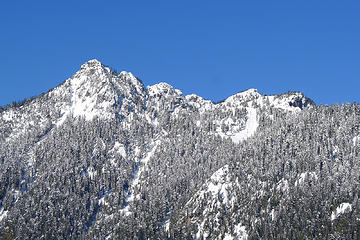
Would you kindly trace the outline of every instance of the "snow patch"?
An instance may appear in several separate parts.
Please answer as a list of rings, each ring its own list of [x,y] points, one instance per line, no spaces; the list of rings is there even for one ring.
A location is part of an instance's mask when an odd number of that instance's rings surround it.
[[[137,93],[139,93],[143,92],[143,87],[139,80],[130,72],[123,71],[119,74],[122,76],[125,76],[126,79],[129,80],[133,88],[135,88]]]
[[[350,212],[352,209],[352,205],[349,203],[341,203],[339,207],[337,207],[335,211],[332,212],[331,217],[331,221],[333,221],[338,218],[341,214],[348,212]]]
[[[214,122],[217,126],[216,132],[220,137],[224,138],[228,138],[228,137],[236,144],[241,142],[245,140],[254,135],[258,127],[259,123],[258,123],[256,110],[255,108],[247,107],[247,120],[245,124],[245,128],[238,132],[235,131],[241,127],[239,126],[233,126],[235,121],[231,118],[226,119],[221,121],[216,121]],[[221,127],[224,123],[227,126],[232,126],[232,129],[224,133]]]
[[[244,240],[248,239],[248,234],[247,234],[245,226],[240,225],[242,224],[237,224],[234,228],[235,239]]]
[[[156,140],[150,144],[150,147],[144,158],[139,161],[138,162],[138,167],[136,170],[133,174],[133,178],[128,195],[126,198],[126,207],[121,210],[122,213],[126,216],[130,215],[132,213],[130,210],[130,205],[133,201],[135,199],[139,199],[141,195],[134,195],[135,190],[139,187],[141,174],[147,169],[147,165],[150,159],[154,154],[156,150],[156,148],[160,145],[161,141],[160,140]]]
[[[3,207],[0,211],[0,222],[4,219],[6,218],[8,211],[4,211]]]
[[[196,122],[196,126],[199,127],[201,126],[201,121],[199,120],[197,121]]]
[[[272,209],[270,213],[271,219],[273,222],[275,218],[275,209]]]
[[[98,204],[101,205],[110,205],[105,201],[105,197],[101,197],[103,198],[99,199]]]
[[[147,88],[148,92],[151,97],[167,95],[182,95],[182,93],[180,90],[176,89],[172,86],[167,83],[163,82],[150,86],[147,86]]]
[[[13,119],[15,116],[13,111],[11,110],[7,110],[9,111],[4,112],[2,116],[3,120],[8,121],[14,120]]]
[[[259,123],[258,124],[256,109],[254,108],[248,108],[250,107],[246,108],[248,113],[248,116],[246,124],[245,129],[237,133],[233,134],[233,136],[231,136],[231,138],[234,143],[238,143],[245,140],[253,135],[256,131],[258,127]]]
[[[118,153],[124,158],[128,157],[127,156],[126,150],[123,144],[119,143],[120,142],[115,142],[113,149],[113,151]]]
[[[273,106],[275,108],[284,110],[290,112],[297,112],[301,111],[301,109],[297,107],[293,107],[289,105],[289,99],[287,98],[280,98],[273,96],[267,96],[267,98],[270,104],[270,106]]]
[[[238,184],[237,181],[233,181],[229,173],[229,166],[225,164],[225,166],[216,171],[211,177],[204,185],[201,190],[196,193],[195,196],[186,203],[185,207],[195,204],[195,208],[194,208],[192,213],[196,216],[197,212],[204,216],[210,213],[210,214],[217,211],[216,209],[222,209],[225,205],[226,211],[231,212],[234,207],[237,200],[237,196],[230,190],[234,189],[234,184]],[[225,237],[228,239],[247,239],[247,234],[245,228],[241,224],[237,224],[234,228],[232,232],[235,234],[226,233]],[[191,221],[196,223],[199,219],[198,228],[198,232],[196,234],[196,239],[200,239],[202,237],[206,239],[208,237],[209,233],[205,230],[205,226],[207,218],[198,219],[194,215]],[[220,220],[220,214],[219,212],[210,220],[215,224],[219,224]],[[206,207],[202,210],[203,205],[203,201],[206,201]]]
[[[81,76],[81,77],[72,81],[71,87],[73,92],[71,100],[72,104],[69,111],[73,113],[74,117],[80,116],[84,116],[86,120],[92,120],[96,115],[102,118],[106,118],[108,114],[106,110],[115,103],[104,101],[99,104],[97,102],[97,95],[104,95],[105,89],[100,90],[97,94],[87,93],[88,89],[91,89],[90,83],[87,76]],[[106,79],[101,80],[104,82]]]
[[[185,98],[186,99],[188,104],[196,109],[198,109],[199,113],[202,114],[213,109],[214,105],[210,100],[206,100],[203,98],[195,94],[189,94],[191,95],[186,95]]]
[[[225,235],[223,239],[224,240],[233,240],[234,238],[231,234],[227,233],[225,233]]]
[[[339,150],[339,147],[338,146],[334,146],[333,151],[333,157],[336,158],[338,154]]]
[[[212,196],[216,197],[220,194],[221,197],[225,203],[228,203],[233,200],[231,195],[227,190],[230,186],[231,181],[228,174],[229,172],[229,167],[230,166],[226,165],[225,166],[221,168],[212,175],[209,182],[205,191],[200,192],[200,196],[201,195],[205,196],[206,193],[211,193]]]
[[[306,101],[303,95],[299,92],[295,92],[295,93],[280,95],[282,96],[264,96],[265,100],[269,102],[272,107],[284,110],[288,112],[294,112],[292,113],[300,112],[301,108],[297,106],[296,107],[296,103],[305,106],[306,102]]]
[[[236,94],[229,97],[224,101],[223,106],[225,103],[225,105],[229,103],[233,105],[238,105],[258,98],[262,95],[259,94],[257,89],[252,88],[242,92]]]
[[[355,136],[353,139],[353,146],[356,146],[360,141],[360,136]]]
[[[168,231],[169,233],[170,227],[171,211],[167,212],[163,226],[163,227],[167,233]],[[169,235],[168,237],[170,237]]]
[[[88,121],[92,120],[96,117],[103,119],[108,119],[114,116],[114,106],[121,107],[124,95],[134,96],[134,94],[143,95],[143,87],[139,80],[131,73],[123,71],[118,75],[112,75],[110,69],[104,66],[98,60],[91,60],[82,65],[80,69],[73,77],[69,79],[63,84],[53,90],[49,95],[64,96],[66,101],[59,103],[60,104],[59,108],[61,112],[61,116],[55,125],[61,126],[68,116],[81,117]]]
[[[240,224],[236,224],[238,225],[235,225],[233,230],[233,234],[227,233],[225,233],[223,240],[244,240],[248,239],[248,233],[246,232],[246,228]]]
[[[313,179],[317,180],[318,178],[317,174],[314,172],[303,172],[305,173],[301,173],[299,177],[295,182],[295,186],[301,185],[306,179]]]
[[[91,180],[93,180],[96,175],[97,174],[95,170],[94,170],[92,167],[88,169],[87,172],[88,175]]]

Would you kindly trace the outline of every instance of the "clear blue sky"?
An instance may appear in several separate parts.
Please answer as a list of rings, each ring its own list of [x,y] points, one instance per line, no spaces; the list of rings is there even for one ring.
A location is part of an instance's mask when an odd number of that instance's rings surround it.
[[[311,98],[318,104],[332,104],[338,102],[360,102],[360,1],[323,0],[309,1],[286,0],[280,1],[196,1],[64,1],[4,1],[0,8],[0,67],[1,73],[0,106],[45,92],[72,76],[83,62],[95,58],[119,71],[126,70],[141,78],[145,85],[151,85],[162,81],[167,82],[187,94],[194,93],[214,101],[223,99],[237,92],[251,88],[258,88],[259,92],[268,94],[281,93],[291,90],[301,91]]]

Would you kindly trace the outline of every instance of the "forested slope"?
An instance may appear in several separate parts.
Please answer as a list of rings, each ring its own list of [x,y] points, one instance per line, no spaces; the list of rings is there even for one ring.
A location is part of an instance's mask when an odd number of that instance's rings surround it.
[[[317,106],[302,94],[294,92],[273,96],[260,95],[255,88],[236,94],[217,104],[195,95],[184,96],[182,92],[165,83],[144,87],[141,81],[128,72],[117,73],[96,60],[91,60],[83,65],[73,77],[41,96],[3,108],[0,113],[0,237],[14,239],[182,239],[186,238],[231,239],[267,239],[312,238],[349,239],[358,237],[360,220],[358,199],[360,175],[359,166],[360,138],[360,106],[356,104]]]

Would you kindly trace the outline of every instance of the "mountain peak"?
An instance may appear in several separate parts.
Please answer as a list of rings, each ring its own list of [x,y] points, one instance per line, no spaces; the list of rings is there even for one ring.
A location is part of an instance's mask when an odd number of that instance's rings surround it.
[[[92,59],[81,65],[80,69],[94,68],[99,67],[104,67],[104,66],[100,61],[96,59]]]
[[[279,96],[279,99],[285,99],[287,100],[287,104],[291,107],[299,108],[301,110],[306,107],[311,107],[316,105],[311,99],[307,97],[301,92],[289,92]]]
[[[96,59],[92,59],[81,65],[80,69],[76,72],[72,78],[75,79],[83,79],[87,78],[91,76],[94,78],[96,75],[96,78],[103,78],[111,72],[109,68],[104,65],[99,61]],[[99,77],[102,76],[104,77]]]
[[[160,82],[160,83],[150,86],[147,87],[148,91],[151,97],[152,96],[163,95],[163,94],[168,95],[182,95],[182,93],[180,90],[176,89],[172,86],[169,84],[164,82]]]
[[[117,115],[127,111],[125,108],[131,109],[135,111],[137,108],[134,103],[138,103],[144,96],[144,87],[141,81],[130,72],[123,71],[118,74],[106,66],[96,59],[92,59],[85,63],[81,66],[79,71],[75,73],[73,77],[69,79],[65,84],[55,90],[57,95],[66,96],[64,106],[61,111],[63,116],[58,125],[62,124],[69,114],[75,117],[82,116],[86,120],[91,120],[95,117],[98,117],[102,119],[111,119]]]
[[[258,90],[254,88],[252,88],[245,91],[240,92],[229,97],[225,100],[226,103],[239,102],[244,102],[256,99],[257,98],[260,96],[261,96],[258,92]]]

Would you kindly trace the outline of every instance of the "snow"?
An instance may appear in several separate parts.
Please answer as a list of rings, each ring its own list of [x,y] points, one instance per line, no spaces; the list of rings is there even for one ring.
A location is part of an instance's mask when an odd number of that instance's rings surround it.
[[[248,238],[248,234],[247,234],[245,226],[243,226],[240,224],[239,224],[234,227],[234,232],[236,236],[236,239],[242,240],[240,239],[246,240]]]
[[[216,209],[222,209],[224,205],[228,211],[231,212],[235,205],[237,200],[237,196],[232,193],[231,190],[237,182],[233,182],[230,177],[229,170],[229,166],[225,164],[225,166],[216,171],[211,177],[204,185],[201,190],[196,193],[194,197],[187,202],[185,207],[186,207],[195,203],[195,208],[192,213],[199,211],[198,208],[201,207],[203,201],[206,201],[206,208],[201,210],[201,214],[205,216],[209,213],[216,212]],[[240,223],[233,228],[234,236],[228,233],[224,236],[228,239],[247,239],[247,234],[245,228]],[[209,233],[205,231],[204,226],[205,228],[206,218],[199,221],[201,221],[198,225],[198,231],[196,234],[196,239],[200,239],[202,235],[205,239],[209,234]],[[219,222],[220,213],[218,212],[215,216],[211,221],[215,223]],[[196,222],[197,220],[195,216],[192,221]]]
[[[13,190],[14,199],[14,203],[16,203],[19,199],[19,197],[21,194],[19,190]]]
[[[294,102],[299,99],[302,99],[303,104],[304,102],[304,97],[301,93],[297,92],[295,93],[293,93],[287,96],[282,96],[284,95],[278,96],[263,96],[264,100],[269,102],[271,106],[275,108],[284,110],[288,112],[296,113],[301,111],[300,107],[290,106],[289,102]]]
[[[278,183],[276,189],[278,190],[276,191],[288,192],[289,190],[289,184],[288,180],[284,179],[281,179]]]
[[[130,211],[130,207],[131,201],[132,203],[134,199],[138,199],[141,197],[138,195],[134,196],[134,194],[135,190],[139,187],[140,183],[141,174],[147,169],[147,165],[150,159],[154,154],[156,150],[156,148],[160,145],[161,141],[160,140],[156,140],[150,144],[149,150],[147,152],[144,158],[139,161],[138,162],[139,166],[137,170],[133,173],[133,179],[131,183],[130,190],[126,199],[127,206],[120,211],[126,216],[130,215],[132,212]]]
[[[142,173],[143,172],[147,169],[147,165],[150,159],[154,154],[156,149],[160,144],[160,140],[158,140],[151,144],[150,143],[150,147],[146,155],[143,159],[140,160],[140,167],[139,167],[137,172],[134,174],[134,178],[132,184],[132,188],[135,189],[139,184],[140,177]],[[132,200],[134,196],[132,195],[131,194],[130,200]]]
[[[88,169],[87,172],[88,175],[90,179],[94,179],[95,174],[96,176],[96,172],[92,167]]]
[[[228,98],[222,103],[216,106],[222,109],[235,111],[235,109],[240,109],[245,107],[248,113],[245,127],[243,130],[236,132],[236,128],[233,127],[234,123],[234,119],[230,118],[214,123],[218,126],[216,130],[217,134],[222,137],[230,137],[234,143],[238,143],[247,139],[253,135],[256,131],[259,125],[257,117],[257,112],[258,106],[263,107],[264,105],[284,110],[291,113],[296,113],[302,110],[298,107],[290,106],[289,102],[293,102],[298,99],[303,97],[301,93],[294,93],[288,96],[263,96],[258,93],[257,89],[249,89],[249,90],[242,92],[236,94]],[[224,133],[221,128],[221,124],[224,124],[228,126],[232,126],[233,130]],[[188,98],[191,99],[197,96],[192,96]]]
[[[36,161],[34,150],[34,148],[30,150],[28,155],[29,157],[26,163],[29,167],[32,167]]]
[[[101,197],[103,198],[99,199],[98,204],[101,205],[110,205],[105,201],[105,197]]]
[[[223,240],[244,240],[248,239],[248,234],[247,234],[245,226],[240,225],[242,224],[239,224],[235,225],[233,230],[233,234],[229,233],[225,233]],[[196,234],[198,240],[200,238],[200,234]]]
[[[317,172],[303,172],[305,173],[301,173],[299,177],[295,182],[295,186],[301,185],[305,180],[305,179],[309,178],[310,179],[316,179],[314,180],[318,179],[318,177],[316,173]]]
[[[119,143],[120,142],[115,142],[113,149],[113,152],[117,152],[118,153],[124,158],[126,158],[127,157],[126,150],[123,144]]]
[[[338,154],[339,150],[339,147],[338,146],[334,146],[333,149],[333,157],[336,158]]]
[[[26,163],[29,167],[32,167],[36,161],[35,153],[34,151],[38,145],[39,146],[42,142],[44,142],[46,138],[44,136],[42,139],[35,144],[29,152],[28,157],[29,155],[29,158]]]
[[[271,218],[272,222],[275,218],[275,209],[272,209],[270,213]]]
[[[67,81],[69,89],[69,102],[65,102],[61,107],[62,116],[55,125],[60,126],[70,114],[76,117],[83,116],[87,121],[91,120],[95,117],[106,118],[113,117],[111,110],[115,102],[113,94],[107,86],[108,80],[107,75],[110,69],[104,68],[100,62],[96,60],[91,60],[81,66],[81,70],[72,78]],[[247,109],[247,118],[244,129],[242,123],[230,117],[225,119],[217,120],[217,132],[220,136],[229,138],[235,143],[239,143],[254,135],[258,128],[259,124],[257,117],[257,107],[249,107],[255,105],[263,106],[265,101],[269,101],[271,106],[291,112],[297,112],[301,109],[297,107],[290,107],[289,102],[294,96],[280,98],[273,96],[261,96],[256,89],[251,89],[231,96],[222,103],[215,104],[194,94],[184,96],[188,104],[198,109],[200,114],[214,109],[222,109],[235,111],[235,109]],[[229,171],[229,166],[225,165],[213,174],[202,190],[197,193],[198,198],[210,197],[210,206],[204,210],[208,212],[213,208],[225,203],[230,209],[235,204],[236,198],[229,189],[232,189],[232,184],[237,184],[230,180]],[[131,203],[140,197],[134,193],[140,188],[142,175],[147,169],[148,163],[162,141],[155,140],[149,144],[149,148],[147,152],[142,154],[139,147],[135,148],[135,154],[138,158],[138,168],[133,174],[126,200],[127,204],[121,211],[126,215],[131,214],[130,207]],[[148,86],[147,90],[150,97],[154,97],[159,95],[163,96],[182,95],[181,91],[173,88],[172,86],[166,83],[160,83],[152,86]],[[245,227],[238,223],[233,230],[235,237],[227,232],[224,239],[246,239],[247,235]],[[131,82],[138,92],[144,91],[135,76],[130,73],[124,71],[119,74],[126,76],[127,80]],[[347,203],[342,203],[331,215],[332,220],[336,219],[339,215],[351,209],[351,204]],[[126,149],[123,144],[116,141],[112,150],[118,153],[126,159],[127,155]],[[295,185],[302,184],[306,178],[317,178],[316,173],[308,172],[301,174]],[[5,120],[10,121],[17,116],[11,110],[3,113],[2,118]],[[289,185],[285,179],[279,182],[277,190],[288,191]],[[86,171],[90,179],[94,179],[94,176],[98,173],[90,166]],[[96,78],[96,87],[94,83],[86,72],[90,70],[95,70]],[[224,133],[221,128],[221,124],[230,125],[235,125],[232,130]],[[157,119],[151,119],[151,115],[145,115],[146,119],[156,125],[158,124]],[[31,167],[35,160],[33,152],[31,152],[28,163]],[[6,217],[7,211],[0,210],[0,221]],[[353,138],[354,147],[360,140],[360,136]],[[103,196],[99,201],[99,204],[108,205]],[[168,229],[170,225],[169,217],[165,222],[165,228]],[[58,88],[56,91],[60,94],[65,94],[64,89]],[[276,212],[273,208],[270,214],[273,220]],[[199,119],[195,124],[200,128],[202,123]],[[104,97],[100,102],[98,96],[109,96],[110,93],[110,98]],[[132,115],[130,114],[127,120],[131,123]],[[105,147],[105,143],[101,141],[103,150]],[[200,229],[204,227],[204,222],[200,225]],[[243,103],[248,103],[247,108]],[[219,195],[221,199],[219,202],[218,197]],[[105,87],[101,87],[103,82]],[[338,150],[334,150],[335,155]],[[16,193],[17,198],[20,193]],[[201,233],[206,236],[207,233]]]
[[[297,112],[301,111],[301,109],[297,107],[293,107],[289,105],[289,102],[292,101],[288,98],[281,98],[273,96],[266,96],[266,97],[270,104],[270,106],[272,106],[275,108],[284,110],[288,112]]]
[[[231,117],[227,119],[225,119],[221,121],[216,121],[214,122],[217,127],[216,132],[219,136],[223,138],[228,138],[229,136],[231,140],[236,144],[241,142],[247,139],[252,136],[253,136],[257,129],[259,124],[257,118],[257,112],[256,108],[248,107],[246,109],[248,114],[247,115],[247,120],[245,126],[245,128],[240,131],[236,131],[241,127],[239,126],[234,126],[235,122],[234,121]],[[225,124],[227,126],[231,126],[231,130],[228,131],[224,133],[221,128],[221,124]]]
[[[195,94],[189,94],[191,95],[186,95],[185,98],[187,100],[188,104],[195,108],[196,109],[198,109],[199,113],[202,114],[205,112],[210,111],[214,108],[214,104],[209,100],[206,100],[199,96]]]
[[[3,207],[0,211],[0,222],[4,219],[6,218],[8,211],[4,211]]]
[[[229,171],[229,167],[230,166],[226,165],[225,166],[221,168],[213,174],[211,178],[210,177],[210,182],[208,183],[206,191],[201,192],[200,195],[206,196],[204,195],[207,193],[211,193],[212,196],[216,196],[217,197],[220,193],[220,195],[225,203],[229,203],[232,199],[233,200],[231,195],[227,190],[230,186],[231,181],[230,181],[228,173]]]
[[[233,104],[237,104],[235,105],[241,104],[245,102],[259,98],[261,95],[259,94],[257,89],[252,88],[247,90],[236,94],[229,97],[225,100],[223,104],[227,104],[228,103]]]
[[[119,74],[124,76],[129,80],[132,85],[132,87],[134,87],[138,93],[143,92],[142,86],[137,78],[130,72],[123,71]]]
[[[145,112],[145,117],[148,123],[154,125],[154,126],[158,126],[159,125],[158,118],[156,117],[152,118],[151,114],[147,112],[146,114]]]
[[[339,207],[337,207],[335,211],[332,212],[331,217],[331,221],[333,221],[338,218],[341,214],[348,212],[352,210],[352,205],[349,203],[341,203]]]
[[[84,116],[85,120],[90,121],[96,116],[102,119],[110,118],[111,114],[109,110],[114,104],[114,100],[108,101],[104,100],[99,103],[98,100],[98,96],[103,96],[106,94],[107,88],[104,88],[97,92],[96,88],[92,86],[94,84],[90,81],[88,76],[84,74],[74,78],[70,79],[70,83],[71,99],[69,104],[62,108],[61,112],[62,116],[56,124],[58,126],[62,125],[66,118],[71,114],[75,117]],[[103,82],[106,81],[104,76],[99,76],[99,82]]]
[[[237,133],[233,134],[233,136],[231,136],[231,138],[234,143],[238,143],[245,140],[253,135],[256,131],[258,127],[259,123],[258,123],[256,110],[257,109],[248,107],[247,109],[246,107],[248,114],[248,120],[247,120],[245,129]]]
[[[85,69],[90,67],[99,66],[100,66],[101,68],[102,64],[99,60],[95,59],[90,59],[92,60],[89,60],[85,63],[81,65],[80,69]]]
[[[171,215],[171,211],[169,211],[168,213],[167,211],[166,217],[164,222],[163,227],[167,233],[168,231],[169,233],[170,227],[170,221]],[[170,237],[169,235],[168,237]]]
[[[355,136],[353,139],[353,146],[356,146],[360,141],[360,136]]]
[[[223,239],[224,240],[233,240],[234,238],[231,234],[227,233],[225,233],[225,235]]]
[[[62,125],[63,123],[69,115],[73,115],[75,117],[84,117],[85,120],[90,121],[97,117],[101,119],[108,119],[114,117],[114,105],[118,106],[122,104],[125,96],[131,97],[137,94],[142,96],[144,93],[143,86],[139,80],[130,72],[123,71],[118,75],[110,75],[110,69],[104,66],[98,60],[90,60],[90,61],[82,65],[80,69],[72,78],[68,79],[65,83],[54,89],[49,95],[64,96],[67,100],[58,104],[62,115],[56,124],[58,126]]]
[[[147,86],[147,88],[148,92],[151,97],[162,95],[182,95],[182,93],[180,90],[172,88],[174,87],[168,84],[169,83],[162,82],[151,86]]]
[[[197,120],[199,121],[196,121],[196,126],[199,127],[201,126],[201,121]]]
[[[295,103],[301,101],[305,103],[304,96],[300,93],[293,93],[285,95],[275,96],[264,96],[258,93],[257,89],[252,88],[243,92],[241,92],[229,97],[224,101],[218,104],[214,104],[194,94],[187,95],[186,97],[187,103],[199,111],[200,115],[214,109],[226,112],[232,111],[234,115],[236,110],[246,109],[248,114],[244,129],[243,124],[243,119],[238,119],[231,116],[223,119],[217,119],[212,122],[216,127],[214,133],[223,138],[229,138],[236,144],[249,138],[254,135],[259,125],[257,117],[257,110],[262,107],[270,107],[284,110],[290,113],[297,113],[302,110],[298,107],[290,106],[291,102]],[[201,122],[199,121],[195,123],[199,127],[201,126]],[[226,127],[225,132],[222,126]],[[269,117],[273,119],[273,116]]]
[[[208,233],[204,231],[204,229],[205,221],[203,221],[200,226],[198,226],[199,229],[197,233],[196,234],[196,239],[200,239],[201,237],[201,233],[203,236],[202,240],[203,239],[207,239],[208,235]]]
[[[15,117],[14,115],[14,111],[10,110],[9,110],[5,112],[4,112],[2,116],[3,120],[8,121],[14,120],[12,119]]]
[[[70,112],[72,112],[75,117],[80,116],[84,116],[86,120],[92,120],[96,116],[102,117],[106,118],[107,114],[106,109],[112,106],[113,102],[109,102],[105,101],[97,105],[97,96],[105,94],[105,89],[100,90],[100,91],[97,95],[93,94],[87,95],[86,91],[91,88],[90,83],[87,76],[82,76],[78,79],[74,79],[71,86],[73,94],[71,100],[72,104],[70,108]],[[104,109],[106,111],[100,111]]]
[[[258,93],[257,89],[249,89],[249,90],[242,92],[236,94],[228,98],[222,103],[216,106],[222,109],[235,111],[235,109],[239,109],[244,108],[244,103],[247,103],[247,107],[245,107],[248,112],[246,124],[244,129],[240,131],[236,132],[236,128],[232,127],[232,131],[229,131],[224,133],[221,128],[221,124],[225,124],[226,126],[230,126],[234,125],[234,120],[231,118],[225,119],[220,122],[214,122],[218,126],[216,130],[217,134],[222,137],[230,137],[234,143],[238,143],[247,139],[253,135],[256,131],[259,125],[257,117],[257,109],[256,105],[260,106],[264,106],[267,101],[271,106],[275,108],[282,109],[289,112],[298,112],[302,110],[297,107],[290,106],[288,102],[294,101],[296,98],[301,97],[301,93],[295,93],[289,96],[285,97],[267,96],[263,96]],[[197,96],[189,96],[188,99],[193,99]]]

